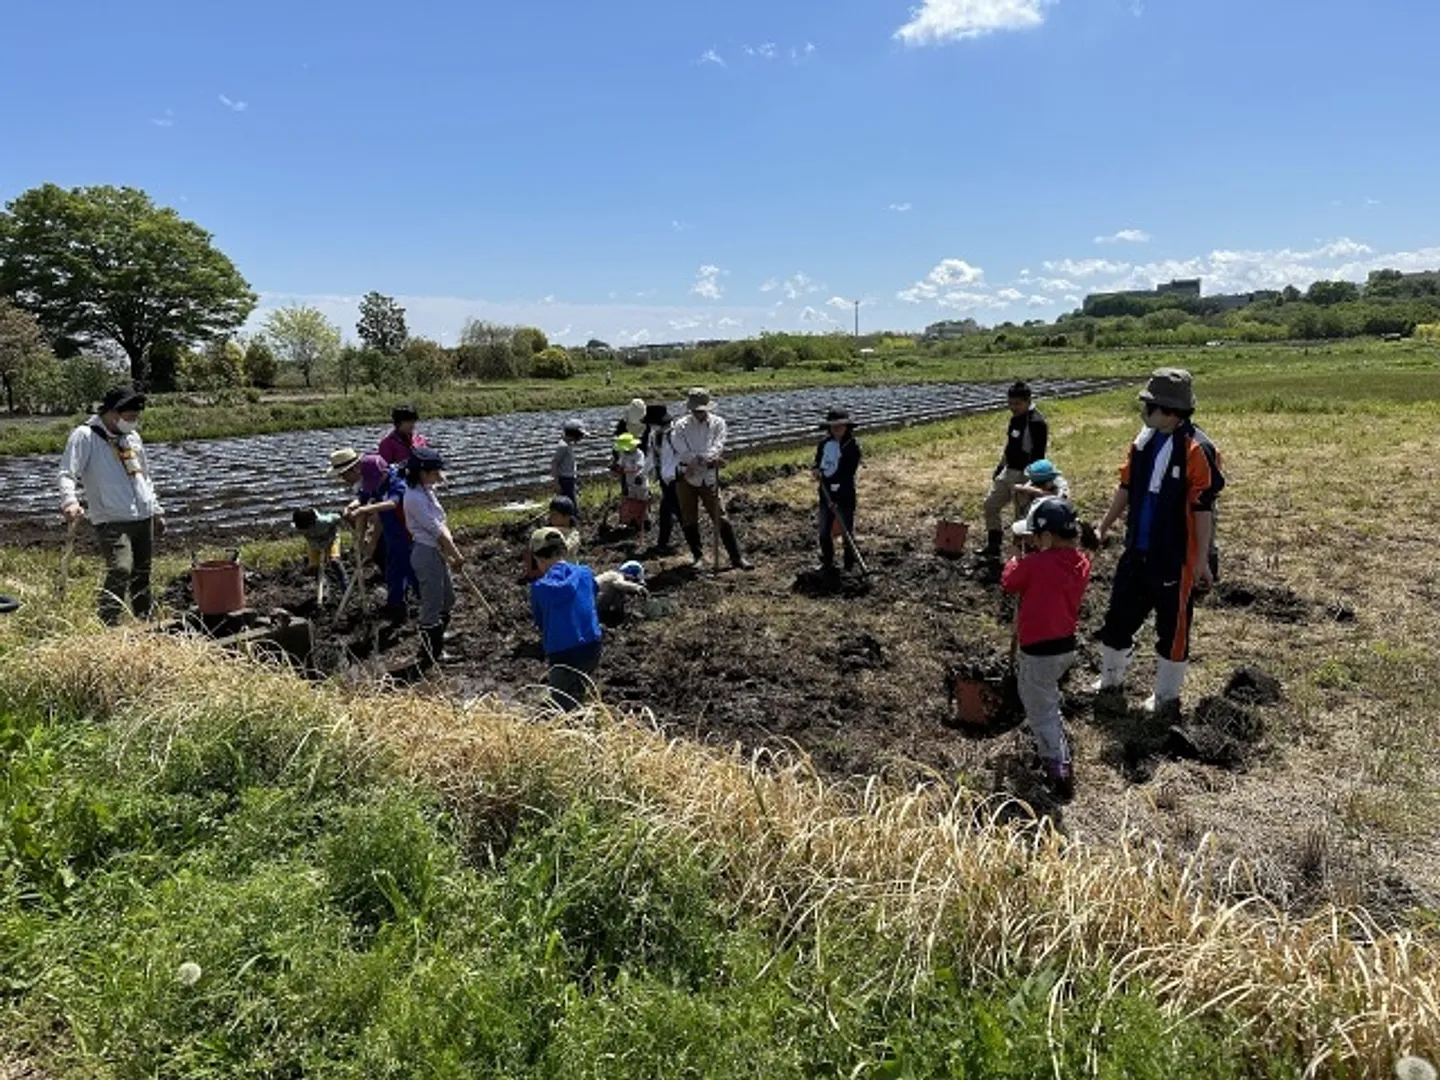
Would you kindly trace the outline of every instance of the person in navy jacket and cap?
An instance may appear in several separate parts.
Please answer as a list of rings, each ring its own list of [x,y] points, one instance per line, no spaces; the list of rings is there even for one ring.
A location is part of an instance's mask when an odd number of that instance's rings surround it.
[[[819,525],[820,571],[827,572],[834,570],[836,520],[843,523],[844,532],[851,535],[844,538],[844,566],[847,571],[853,570],[856,560],[856,553],[850,538],[854,532],[857,503],[857,473],[862,461],[862,449],[854,434],[855,427],[849,411],[836,407],[829,410],[822,428],[827,434],[816,447],[812,475],[820,486],[819,511]]]

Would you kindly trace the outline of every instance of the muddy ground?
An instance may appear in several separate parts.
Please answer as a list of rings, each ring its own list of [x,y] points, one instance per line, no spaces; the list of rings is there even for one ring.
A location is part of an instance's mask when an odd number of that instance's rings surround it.
[[[1110,830],[1117,812],[1105,799],[1119,788],[1148,783],[1167,761],[1184,761],[1197,783],[1212,787],[1268,758],[1266,713],[1280,687],[1253,688],[1264,672],[1244,677],[1233,695],[1196,701],[1178,725],[1157,724],[1131,709],[1100,710],[1084,687],[1096,669],[1098,631],[1117,552],[1099,553],[1084,611],[1082,656],[1071,676],[1065,715],[1077,750],[1078,799],[1066,808],[1053,802],[1036,772],[1028,738],[1013,714],[982,731],[955,727],[946,675],[961,668],[1006,669],[1013,607],[999,593],[996,569],[974,555],[948,559],[933,553],[934,516],[899,514],[865,525],[861,541],[871,574],[824,579],[814,575],[813,512],[769,496],[763,484],[731,494],[728,506],[755,571],[694,572],[687,557],[645,558],[655,615],[640,612],[608,633],[598,680],[605,703],[631,710],[647,709],[666,733],[724,747],[799,749],[830,777],[881,775],[904,785],[935,776],[1024,800],[1064,825],[1070,821]],[[421,681],[427,689],[464,700],[490,694],[525,705],[537,703],[545,669],[520,573],[522,546],[535,522],[520,521],[459,536],[468,563],[452,628],[457,659]],[[333,598],[317,615],[313,574],[298,560],[275,572],[249,574],[248,602],[258,612],[282,608],[316,620],[320,669],[355,684],[413,680],[417,642],[413,621],[396,638],[378,636],[379,624],[352,609],[337,620]],[[1230,607],[1250,618],[1283,624],[1353,618],[1353,613],[1320,609],[1284,586],[1225,579],[1205,605]],[[601,571],[638,554],[634,538],[599,522],[585,527],[582,561]],[[1131,703],[1143,698],[1153,666],[1144,644],[1137,651]],[[371,611],[383,603],[383,585],[372,571],[366,584]],[[166,596],[177,607],[188,601],[183,579]]]

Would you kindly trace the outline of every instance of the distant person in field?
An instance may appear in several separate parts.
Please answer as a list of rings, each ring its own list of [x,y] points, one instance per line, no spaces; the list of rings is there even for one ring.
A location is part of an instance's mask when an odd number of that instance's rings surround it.
[[[1155,371],[1140,398],[1144,426],[1127,451],[1117,490],[1097,531],[1102,543],[1121,516],[1126,517],[1125,547],[1117,566],[1103,630],[1101,672],[1095,691],[1120,695],[1137,634],[1153,611],[1155,618],[1157,665],[1155,691],[1143,706],[1147,712],[1172,717],[1179,714],[1181,692],[1188,665],[1195,597],[1213,586],[1214,568],[1212,552],[1216,501],[1225,484],[1218,450],[1192,422],[1196,404],[1190,372],[1166,367]]]
[[[697,569],[703,568],[705,559],[701,539],[699,511],[702,505],[716,526],[733,568],[750,571],[754,567],[742,554],[734,528],[725,512],[719,489],[719,471],[722,465],[728,429],[723,418],[712,412],[712,397],[704,388],[694,388],[687,395],[688,414],[673,426],[670,437],[677,471],[677,489],[684,533]]]
[[[460,570],[465,561],[448,526],[446,514],[439,501],[437,488],[444,480],[444,461],[438,453],[428,448],[420,448],[412,453],[407,464],[405,477],[407,489],[403,502],[405,521],[412,540],[411,561],[420,590],[420,611],[419,626],[422,638],[418,664],[423,671],[449,659],[443,648],[456,599],[451,570]]]
[[[1017,623],[1017,689],[1047,778],[1057,796],[1065,800],[1073,796],[1073,764],[1063,726],[1060,683],[1076,658],[1078,620],[1091,569],[1090,559],[1077,549],[1080,532],[1074,508],[1064,499],[1049,496],[1033,501],[1025,519],[1014,524],[1014,533],[1024,541],[1030,552],[1009,560],[1001,576],[1002,590],[1020,597]]]
[[[581,706],[589,695],[593,676],[600,662],[603,636],[598,616],[596,579],[588,568],[568,562],[565,538],[559,530],[547,528],[535,531],[531,539],[531,548],[541,575],[530,587],[533,619],[542,636],[542,646],[548,664],[547,681],[550,703],[562,711],[571,711]]]
[[[107,569],[98,603],[99,618],[109,626],[118,623],[127,605],[136,618],[146,619],[152,612],[151,575],[155,540],[164,535],[166,525],[138,428],[146,397],[129,386],[113,388],[105,396],[96,414],[71,432],[61,458],[59,473],[61,512],[70,528],[87,516],[95,528]]]
[[[411,405],[398,405],[392,411],[392,422],[393,428],[381,441],[378,448],[379,455],[389,464],[403,467],[414,449],[428,447],[426,437],[416,431],[419,415],[415,407]]]
[[[1007,423],[1006,440],[1001,459],[993,475],[991,488],[983,506],[987,535],[986,556],[999,557],[1004,540],[1005,525],[1001,517],[1007,506],[1012,507],[1016,518],[1022,519],[1032,499],[1016,490],[1026,484],[1025,470],[1029,465],[1046,457],[1048,442],[1048,425],[1042,413],[1034,407],[1032,390],[1027,383],[1018,380],[1010,389],[1007,396],[1010,417]]]
[[[551,468],[551,477],[558,495],[570,499],[576,510],[577,521],[579,516],[579,494],[577,446],[588,434],[580,420],[572,419],[565,423],[562,430],[562,438],[552,457]]]
[[[861,447],[854,434],[855,426],[848,411],[838,408],[831,408],[821,429],[828,433],[817,446],[811,475],[821,487],[819,502],[819,526],[820,570],[824,572],[834,571],[836,519],[853,535],[857,505],[857,475],[863,456]],[[844,541],[844,567],[847,572],[854,569],[856,553],[850,539]]]

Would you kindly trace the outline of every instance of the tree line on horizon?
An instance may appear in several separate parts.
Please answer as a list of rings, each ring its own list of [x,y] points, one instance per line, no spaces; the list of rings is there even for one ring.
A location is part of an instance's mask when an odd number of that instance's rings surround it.
[[[259,298],[207,231],[133,187],[97,186],[67,189],[49,183],[20,194],[0,214],[0,376],[10,412],[74,412],[100,397],[122,363],[132,381],[153,392],[266,390],[286,377],[308,387],[432,390],[452,380],[567,379],[580,370],[621,363],[641,366],[665,352],[650,346],[617,350],[597,339],[575,349],[553,345],[541,329],[467,319],[457,345],[448,347],[408,331],[404,309],[394,298],[372,291],[361,302],[354,345],[314,306],[292,305],[269,312],[258,333],[241,333]],[[1292,285],[1276,296],[1227,313],[1210,309],[1206,298],[1111,296],[1051,323],[1007,324],[929,347],[941,353],[1047,347],[1200,344],[1216,336],[1249,342],[1415,333],[1417,326],[1440,324],[1440,273],[1418,276],[1380,269],[1363,286],[1347,281],[1316,282],[1303,294]],[[808,365],[838,372],[856,362],[857,341],[844,332],[824,334],[774,333],[685,350],[684,366],[695,372]],[[868,336],[871,343],[913,340],[913,334]]]

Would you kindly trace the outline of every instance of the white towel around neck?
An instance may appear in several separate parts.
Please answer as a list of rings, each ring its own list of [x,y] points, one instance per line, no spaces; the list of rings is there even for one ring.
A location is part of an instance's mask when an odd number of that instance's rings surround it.
[[[1164,477],[1169,467],[1175,442],[1174,435],[1170,432],[1165,442],[1158,450],[1149,479],[1148,492],[1155,495],[1160,492]],[[1153,437],[1164,434],[1145,426],[1136,438],[1134,444],[1137,450],[1144,450]]]

